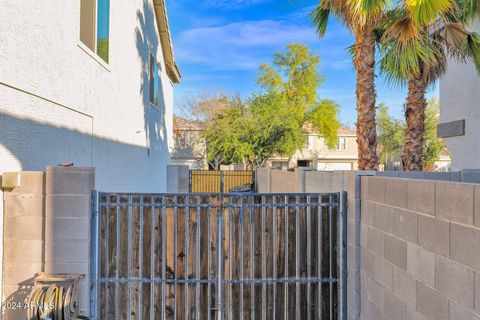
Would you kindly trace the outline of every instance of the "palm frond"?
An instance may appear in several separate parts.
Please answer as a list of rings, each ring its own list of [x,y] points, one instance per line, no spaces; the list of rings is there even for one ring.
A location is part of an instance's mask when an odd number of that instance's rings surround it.
[[[408,46],[410,42],[418,40],[420,36],[420,30],[415,22],[411,18],[410,16],[406,15],[394,21],[391,25],[384,33],[383,37],[388,41],[393,41],[404,47]]]
[[[468,19],[470,21],[477,16],[480,12],[480,1],[478,0],[464,0],[462,3],[462,7],[464,15],[464,17]]]
[[[356,11],[360,14],[365,15],[369,15],[373,13],[373,14],[382,10],[386,7],[387,3],[387,0],[347,0],[353,8],[356,8]]]
[[[454,6],[453,0],[405,0],[405,6],[408,11],[415,22],[416,23],[422,26],[426,26],[431,23],[435,21],[440,16],[447,14]]]
[[[446,61],[445,55],[441,47],[437,42],[433,41],[427,37],[423,36],[416,40],[409,41],[407,44],[402,44],[397,41],[392,41],[384,42],[380,51],[380,68],[381,72],[385,77],[387,82],[395,86],[403,86],[408,79],[413,75],[417,76],[421,75],[427,83],[431,83],[435,81],[440,74],[444,72]]]
[[[462,55],[464,59],[469,60],[471,60],[474,64],[478,73],[480,74],[480,35],[477,33],[473,32],[468,34],[460,50]]]
[[[443,39],[446,46],[451,50],[455,50],[461,47],[465,41],[467,36],[468,36],[468,32],[465,28],[463,24],[454,22],[444,23],[443,30]]]
[[[320,37],[323,37],[325,34],[330,14],[330,8],[321,5],[321,4],[315,8],[308,16],[312,19],[312,23],[316,29],[316,30]]]

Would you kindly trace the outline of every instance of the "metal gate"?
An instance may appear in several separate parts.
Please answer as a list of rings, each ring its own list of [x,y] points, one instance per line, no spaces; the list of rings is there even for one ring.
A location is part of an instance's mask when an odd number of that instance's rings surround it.
[[[190,170],[189,175],[189,192],[194,193],[228,193],[233,188],[249,184],[253,186],[255,178],[255,172],[251,170],[222,170],[218,171],[214,170]]]
[[[346,235],[345,198],[344,193],[308,194],[128,194],[93,192],[91,288],[91,319],[317,319],[345,319],[346,291]]]

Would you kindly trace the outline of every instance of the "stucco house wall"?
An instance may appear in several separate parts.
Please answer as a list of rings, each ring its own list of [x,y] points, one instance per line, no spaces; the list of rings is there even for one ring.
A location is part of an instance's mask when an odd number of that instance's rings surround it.
[[[110,44],[109,64],[104,61],[80,42],[80,1],[24,1],[0,0],[0,172],[28,170],[43,170],[48,165],[71,162],[78,166],[95,167],[97,172],[96,187],[100,190],[116,191],[159,192],[166,191],[166,167],[170,160],[169,149],[173,146],[172,129],[173,83],[167,74],[158,29],[153,0],[135,1],[110,1]],[[161,76],[160,102],[157,108],[149,103],[149,54],[156,56]]]
[[[297,167],[299,161],[308,161],[312,167],[318,170],[358,170],[358,146],[355,132],[341,128],[338,133],[338,141],[345,139],[345,149],[329,149],[325,142],[324,137],[313,132],[307,135],[305,147],[301,150],[297,150],[290,159],[285,157],[272,157],[265,162],[266,167],[270,167],[285,170],[289,168]]]
[[[480,78],[473,64],[460,62],[451,59],[448,63],[446,74],[441,78],[440,85],[440,118],[441,126],[446,126],[450,132],[449,136],[444,136],[448,148],[452,154],[452,170],[471,169],[480,169],[480,118],[478,112],[480,108]],[[477,21],[472,27],[473,31],[480,32],[480,22]],[[465,120],[464,130],[464,134],[461,133],[462,125],[456,120]]]

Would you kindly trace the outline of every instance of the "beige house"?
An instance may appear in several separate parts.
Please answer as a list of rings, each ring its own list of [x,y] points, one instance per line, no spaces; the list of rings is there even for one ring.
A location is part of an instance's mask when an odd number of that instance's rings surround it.
[[[437,159],[433,163],[433,164],[429,166],[424,169],[425,171],[436,172],[447,172],[451,171],[451,159],[449,151],[446,149],[439,154]],[[380,164],[380,171],[402,171],[402,162],[400,154],[396,154],[387,160],[385,164]]]
[[[358,148],[356,138],[356,132],[345,128],[340,128],[338,132],[338,141],[335,149],[329,149],[326,144],[325,140],[322,136],[310,129],[304,149],[298,150],[291,158],[283,157],[275,157],[266,161],[266,166],[268,167],[285,170],[296,167],[308,167],[323,171],[342,170],[356,170],[358,167]]]
[[[199,122],[186,119],[178,116],[174,116],[173,123],[174,146],[171,155],[171,163],[179,165],[188,165],[190,169],[207,169],[208,165],[206,157],[207,155],[207,151],[205,139],[201,135],[203,128],[202,124]]]

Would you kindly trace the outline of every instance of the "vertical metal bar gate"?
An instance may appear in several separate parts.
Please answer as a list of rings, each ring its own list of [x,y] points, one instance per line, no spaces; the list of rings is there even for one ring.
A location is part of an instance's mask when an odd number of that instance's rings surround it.
[[[344,193],[301,194],[132,194],[93,192],[92,199],[91,319],[255,319],[346,319],[346,222]]]

